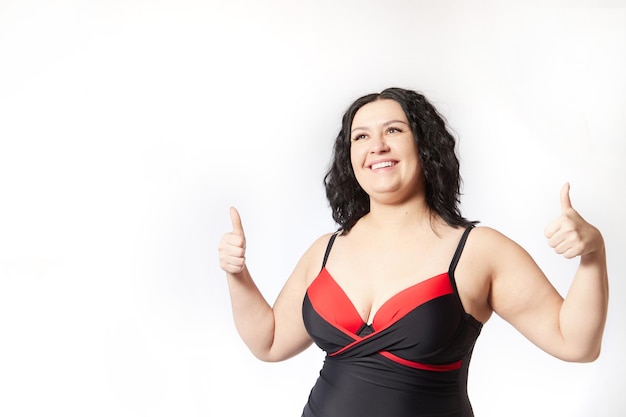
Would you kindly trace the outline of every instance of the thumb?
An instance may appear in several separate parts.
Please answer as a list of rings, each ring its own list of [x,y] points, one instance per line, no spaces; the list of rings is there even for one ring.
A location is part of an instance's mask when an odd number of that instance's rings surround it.
[[[569,194],[570,189],[570,185],[568,181],[562,188],[560,194],[561,212],[564,212],[570,209],[572,209],[572,206]]]
[[[244,236],[244,233],[242,225],[240,216],[238,212],[235,207],[231,207],[230,210],[230,215],[233,231],[233,233],[243,236]]]

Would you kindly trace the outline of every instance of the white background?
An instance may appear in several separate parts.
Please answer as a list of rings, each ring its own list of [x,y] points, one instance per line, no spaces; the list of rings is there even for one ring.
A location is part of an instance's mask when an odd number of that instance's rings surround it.
[[[321,183],[343,112],[356,97],[394,85],[423,91],[447,118],[458,139],[464,183],[463,214],[503,232],[523,245],[534,257],[564,295],[577,263],[555,255],[542,238],[545,225],[559,214],[559,189],[570,180],[573,206],[602,230],[606,240],[611,284],[611,300],[602,356],[592,364],[563,363],[539,350],[495,315],[487,324],[477,344],[470,372],[469,391],[477,416],[620,416],[626,413],[623,382],[626,371],[624,226],[626,134],[626,3],[622,1],[521,1],[517,4],[492,1],[217,1],[181,0],[0,1],[0,416],[299,416],[323,359],[316,346],[290,361],[269,365],[253,358],[235,332],[224,277],[217,260],[218,240],[229,229],[228,206],[239,207],[248,239],[248,263],[266,297],[272,301],[303,251],[320,235],[334,229]]]

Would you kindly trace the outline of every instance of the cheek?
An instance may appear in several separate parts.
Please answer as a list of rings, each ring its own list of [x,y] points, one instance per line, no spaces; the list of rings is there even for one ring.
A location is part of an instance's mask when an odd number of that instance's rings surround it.
[[[364,157],[365,159],[364,152],[360,151],[358,147],[353,147],[350,151],[350,161],[352,170],[356,179],[359,184],[361,183],[361,179],[363,172],[362,168],[364,163]]]

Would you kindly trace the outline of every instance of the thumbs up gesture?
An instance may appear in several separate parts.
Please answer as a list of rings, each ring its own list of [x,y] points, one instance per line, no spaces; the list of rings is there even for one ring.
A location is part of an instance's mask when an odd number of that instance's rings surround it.
[[[560,195],[561,209],[561,215],[549,224],[545,230],[545,236],[548,240],[548,244],[558,253],[569,259],[579,256],[590,254],[601,249],[603,244],[603,239],[598,229],[586,222],[572,206],[569,194],[570,188],[569,182],[562,187]]]
[[[237,210],[233,206],[230,209],[230,215],[232,226],[232,231],[223,235],[219,245],[219,252],[220,266],[225,272],[235,274],[241,273],[245,266],[245,256],[246,242],[240,216]]]

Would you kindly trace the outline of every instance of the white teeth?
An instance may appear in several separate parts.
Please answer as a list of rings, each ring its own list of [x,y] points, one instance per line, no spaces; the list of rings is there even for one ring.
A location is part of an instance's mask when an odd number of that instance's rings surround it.
[[[390,167],[394,165],[394,163],[390,161],[386,161],[384,162],[380,162],[372,165],[371,168],[373,170],[379,169],[381,168]]]

